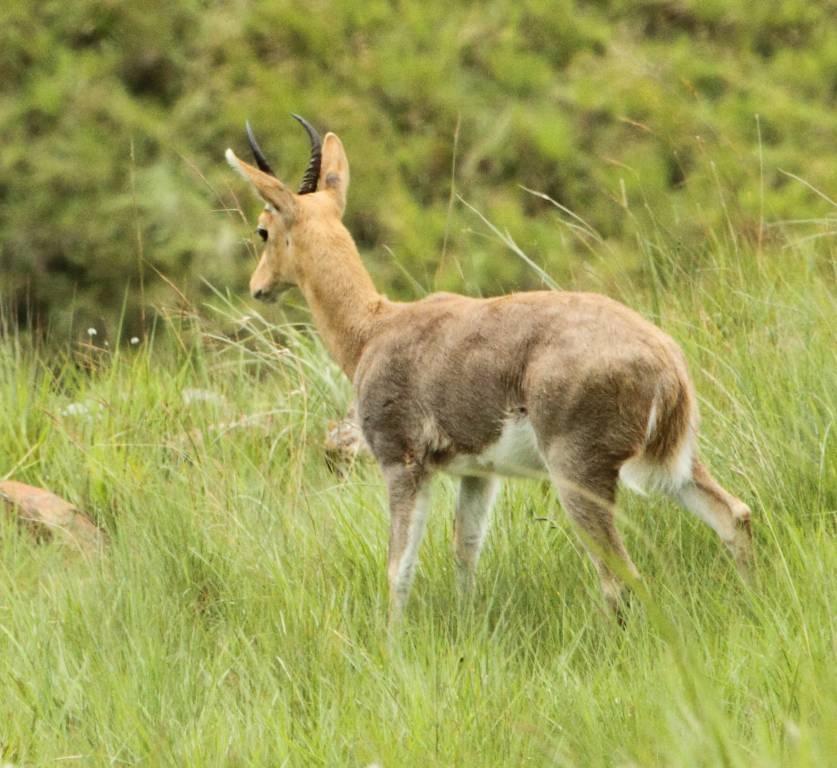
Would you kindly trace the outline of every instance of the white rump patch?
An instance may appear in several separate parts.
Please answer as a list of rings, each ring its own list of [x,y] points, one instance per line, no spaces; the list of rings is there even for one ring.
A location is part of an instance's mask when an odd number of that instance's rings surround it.
[[[533,427],[528,417],[509,417],[504,422],[500,437],[480,454],[460,454],[453,458],[443,469],[448,473],[456,475],[488,475],[495,474],[516,477],[543,477],[548,471],[539,450]]]
[[[643,494],[654,492],[676,492],[692,478],[692,466],[695,438],[693,432],[690,428],[672,457],[662,462],[642,454],[630,458],[620,467],[619,478],[624,485],[638,493]],[[652,406],[652,416],[656,414]]]
[[[640,453],[629,459],[620,467],[619,478],[625,486],[643,495],[652,492],[676,492],[691,479],[695,436],[690,426],[682,438],[674,455],[663,462]],[[650,408],[645,434],[646,444],[650,441],[657,427],[659,391],[659,385]]]

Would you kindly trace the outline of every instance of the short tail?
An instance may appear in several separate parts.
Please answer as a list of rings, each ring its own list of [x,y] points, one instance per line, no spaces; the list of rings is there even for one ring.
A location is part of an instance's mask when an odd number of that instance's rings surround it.
[[[644,452],[647,457],[666,464],[676,456],[684,441],[694,437],[697,418],[694,395],[689,382],[678,378],[674,381],[658,387],[651,409],[647,433],[648,437]],[[652,416],[655,423],[651,423]]]
[[[641,451],[623,464],[620,470],[620,477],[625,484],[643,493],[657,490],[676,491],[691,479],[698,420],[696,400],[690,381],[686,375],[678,375],[659,383],[650,407],[646,431],[646,442]]]

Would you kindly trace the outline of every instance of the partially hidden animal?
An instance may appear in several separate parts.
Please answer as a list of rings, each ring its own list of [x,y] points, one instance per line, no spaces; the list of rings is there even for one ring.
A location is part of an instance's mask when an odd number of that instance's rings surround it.
[[[256,161],[255,168],[226,149],[226,161],[253,185],[265,204],[256,229],[265,246],[249,284],[254,299],[273,300],[292,285],[300,289],[327,349],[354,384],[362,433],[381,469],[388,489],[390,518],[388,565],[391,623],[402,613],[410,591],[428,511],[430,480],[439,470],[460,477],[455,515],[454,550],[460,590],[470,593],[500,476],[548,476],[596,566],[606,600],[619,615],[620,594],[638,575],[614,523],[614,503],[618,481],[641,492],[663,491],[712,527],[745,572],[751,561],[750,508],[716,482],[697,454],[698,407],[683,352],[667,334],[624,305],[600,294],[536,290],[483,299],[441,292],[413,302],[393,302],[377,291],[342,220],[349,186],[349,164],[341,140],[332,132],[322,138],[306,120],[294,115],[310,136],[311,154],[301,187],[295,193],[275,176],[247,123],[247,138]]]

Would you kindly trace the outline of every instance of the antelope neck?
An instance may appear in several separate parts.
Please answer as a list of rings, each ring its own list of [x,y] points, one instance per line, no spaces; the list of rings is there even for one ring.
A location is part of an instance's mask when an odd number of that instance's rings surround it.
[[[311,252],[311,258],[299,281],[299,286],[312,313],[314,323],[328,350],[348,376],[352,378],[362,352],[387,301],[376,289],[361,260],[350,234],[345,229],[340,233],[330,233]]]

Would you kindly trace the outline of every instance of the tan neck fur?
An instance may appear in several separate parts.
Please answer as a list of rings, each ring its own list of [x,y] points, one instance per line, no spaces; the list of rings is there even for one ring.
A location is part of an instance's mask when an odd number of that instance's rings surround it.
[[[385,297],[378,293],[361,260],[351,235],[342,224],[321,233],[309,233],[305,257],[300,265],[299,287],[311,311],[315,325],[329,351],[351,380],[361,354],[379,317],[388,303]]]

